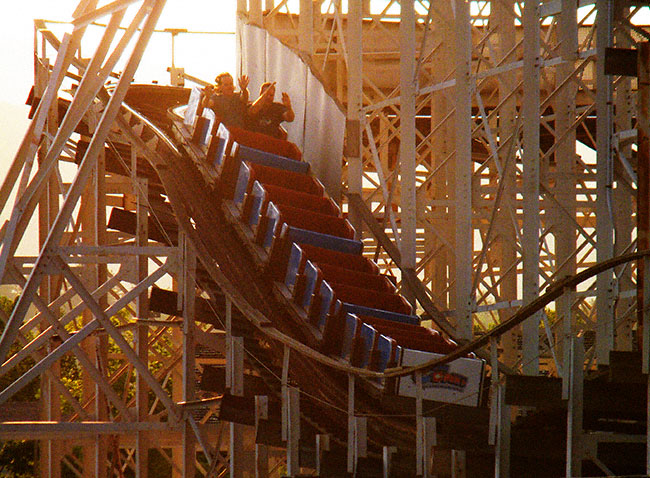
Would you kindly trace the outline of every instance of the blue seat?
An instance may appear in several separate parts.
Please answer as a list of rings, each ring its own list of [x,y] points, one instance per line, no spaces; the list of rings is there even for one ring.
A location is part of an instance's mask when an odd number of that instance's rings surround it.
[[[285,225],[287,229],[287,233],[286,237],[290,238],[293,242],[309,244],[314,246],[341,252],[351,254],[361,254],[363,247],[363,242],[356,240],[348,239],[306,230]]]
[[[212,166],[218,172],[223,161],[225,155],[228,139],[218,135],[213,135],[210,140],[206,157],[208,161]]]
[[[241,163],[239,169],[234,192],[233,201],[237,206],[241,206],[243,203],[247,192],[251,174],[250,168],[245,163]]]
[[[297,298],[299,299],[299,303],[303,308],[307,309],[311,306],[312,298],[318,284],[319,276],[319,272],[317,266],[308,260],[305,265],[304,273],[305,275],[305,287],[304,292],[302,298]]]
[[[298,244],[292,242],[288,260],[287,267],[284,282],[287,287],[292,288],[296,283],[297,277],[302,259],[303,252]]]
[[[255,181],[248,199],[251,203],[250,206],[250,210],[244,219],[251,227],[259,224],[261,214],[266,195],[265,189],[259,181]],[[243,211],[246,211],[246,206]]]
[[[236,158],[242,161],[248,161],[253,162],[267,166],[300,173],[306,173],[309,171],[310,167],[309,163],[298,161],[271,153],[266,152],[236,143],[234,143],[233,148],[234,154]]]
[[[261,244],[264,248],[268,248],[272,245],[275,235],[276,229],[280,221],[280,217],[281,217],[279,209],[273,203],[269,203],[265,213],[266,221],[266,230],[262,232],[264,232],[264,236]]]
[[[375,317],[392,321],[416,325],[420,325],[420,319],[416,316],[387,311],[348,303],[343,303],[343,307],[346,312],[356,314],[362,316],[366,316]]]
[[[360,334],[361,342],[363,345],[363,349],[360,355],[360,361],[359,366],[363,368],[367,367],[369,365],[371,352],[377,335],[377,331],[371,326],[367,324],[363,323],[360,330]]]
[[[329,313],[332,307],[334,300],[336,299],[334,291],[326,281],[321,281],[320,287],[318,292],[321,298],[320,305],[319,309],[315,311],[315,315],[317,318],[317,325],[320,330],[323,330],[327,321]]]
[[[355,316],[352,314],[347,314],[345,320],[344,331],[343,329],[342,339],[341,356],[343,359],[350,360],[352,356],[354,341],[354,339],[357,333],[357,329],[362,325],[361,321]]]
[[[395,342],[391,339],[380,333],[377,340],[376,349],[377,353],[379,357],[378,364],[378,371],[383,372],[387,367],[390,361],[391,356],[393,352],[393,348],[397,346]]]

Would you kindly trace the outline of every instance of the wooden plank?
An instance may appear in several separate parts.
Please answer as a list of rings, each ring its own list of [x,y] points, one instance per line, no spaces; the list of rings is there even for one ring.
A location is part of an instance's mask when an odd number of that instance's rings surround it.
[[[530,376],[514,375],[506,377],[506,383],[505,404],[510,405],[540,407],[552,407],[557,406],[564,407],[567,405],[561,400],[562,380],[558,378],[552,378],[541,376]]]
[[[225,372],[225,368],[221,367],[208,366],[204,366],[204,368],[199,387],[204,391],[208,391],[216,393],[223,393],[226,391]],[[260,395],[268,395],[271,391],[261,377],[249,374],[244,374],[244,397],[251,398]]]
[[[225,393],[222,398],[219,413],[219,420],[251,426],[255,426],[255,406],[254,397],[240,397]]]
[[[130,234],[135,234],[137,222],[135,213],[117,207],[113,207],[106,227]],[[148,237],[152,240],[166,244],[175,245],[178,241],[178,228],[171,225],[165,225],[165,231],[161,229],[157,221],[151,220]]]
[[[622,351],[610,351],[610,356],[609,379],[611,382],[622,383],[647,383],[647,375],[642,373],[641,367],[642,363],[642,357],[640,352]]]
[[[616,48],[605,48],[605,62],[604,66],[606,75],[615,75],[630,76],[634,77],[638,76],[637,59],[638,54],[636,49]]]

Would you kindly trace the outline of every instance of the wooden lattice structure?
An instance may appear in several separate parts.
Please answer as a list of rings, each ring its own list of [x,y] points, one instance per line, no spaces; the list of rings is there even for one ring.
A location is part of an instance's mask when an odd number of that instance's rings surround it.
[[[165,109],[187,101],[187,89],[140,90],[139,114],[127,107],[130,83],[165,1],[147,0],[106,3],[82,1],[73,16],[72,33],[59,38],[37,21],[32,123],[0,191],[0,205],[12,214],[1,230],[0,271],[3,282],[21,290],[0,338],[0,374],[13,377],[0,393],[0,440],[38,440],[40,476],[147,476],[150,450],[159,450],[175,476],[241,476],[245,467],[278,476],[285,462],[294,473],[299,446],[289,438],[302,418],[296,408],[299,392],[289,384],[289,349],[309,353],[292,342],[282,352],[262,346],[244,359],[244,339],[233,332],[234,314],[261,328],[255,310],[231,309],[236,290],[222,289],[216,273],[197,276],[196,245],[183,229],[196,211],[174,211],[160,177],[180,152],[151,126],[165,129]],[[481,337],[564,278],[637,249],[637,158],[638,86],[635,78],[604,73],[606,48],[632,48],[647,38],[647,7],[617,2],[428,1],[238,0],[238,22],[257,24],[298,52],[346,110],[346,143],[342,181],[349,218],[362,234],[366,250],[426,312],[434,310],[449,321],[448,335],[467,341]],[[623,261],[554,297],[555,315],[539,310],[521,326],[497,333],[480,355],[490,361],[494,379],[489,394],[496,474],[507,475],[510,418],[496,370],[538,376],[540,367],[563,380],[570,401],[567,470],[577,470],[583,457],[606,466],[585,450],[606,437],[581,435],[582,364],[589,370],[610,365],[610,351],[627,352],[637,347],[636,266]],[[253,443],[253,430],[219,418],[219,399],[200,401],[195,382],[207,366],[225,367],[225,385],[231,391],[243,386],[243,367],[260,382],[274,381],[284,407],[286,453]],[[150,313],[148,290],[165,280],[176,293],[176,313],[155,316]],[[420,402],[413,415],[418,474],[425,474],[429,425]],[[350,399],[341,427],[348,430],[347,464],[357,459],[359,443],[354,399]],[[105,33],[91,59],[82,59],[79,49],[88,23],[104,20]],[[38,221],[40,255],[26,258],[16,252],[31,221]],[[61,373],[62,359],[72,359],[80,375],[76,390]],[[17,403],[11,398],[29,384],[38,383],[39,400]],[[131,213],[116,232],[107,215],[113,205]],[[398,249],[392,248],[368,226],[367,208]],[[195,322],[200,304],[212,304],[213,323]],[[586,358],[571,345],[576,334],[587,336]],[[276,369],[266,370],[249,357],[260,357],[265,349]],[[268,415],[268,403],[257,400],[255,427]],[[172,66],[172,81],[178,84],[185,72]],[[464,454],[455,450],[449,455],[458,466]],[[118,76],[114,67],[124,56],[127,62]],[[165,237],[169,225],[176,227],[177,238]],[[318,435],[318,445],[327,448],[329,437]],[[423,288],[408,287],[417,276]],[[360,195],[367,209],[353,203]],[[503,337],[498,356],[496,335]],[[67,183],[70,167],[77,175]]]

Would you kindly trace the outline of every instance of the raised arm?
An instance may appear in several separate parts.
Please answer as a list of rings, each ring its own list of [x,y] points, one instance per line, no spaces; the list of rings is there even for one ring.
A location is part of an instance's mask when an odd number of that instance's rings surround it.
[[[283,115],[283,119],[287,122],[292,122],[295,118],[295,113],[294,113],[289,95],[285,92],[283,92],[282,95],[282,103],[286,108],[286,110]]]
[[[242,102],[246,105],[248,104],[249,98],[249,89],[248,91],[249,78],[247,75],[243,75],[239,78],[238,82],[240,90],[240,98]]]
[[[265,89],[263,93],[253,102],[249,109],[249,114],[252,116],[258,115],[263,105],[266,103],[273,92],[271,87]]]

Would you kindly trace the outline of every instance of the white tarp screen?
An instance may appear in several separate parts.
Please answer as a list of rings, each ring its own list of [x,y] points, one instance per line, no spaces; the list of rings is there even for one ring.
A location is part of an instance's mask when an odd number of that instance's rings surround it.
[[[241,56],[240,74],[247,74],[250,79],[249,88],[252,102],[257,98],[260,85],[266,81],[277,81],[275,101],[280,102],[283,90],[289,94],[296,117],[292,123],[283,123],[283,127],[287,130],[289,140],[297,144],[303,152],[304,159],[309,162],[315,175],[321,180],[331,197],[338,201],[340,197],[341,181],[341,164],[345,125],[345,116],[336,103],[326,92],[322,84],[311,72],[306,64],[288,47],[259,27],[239,24],[239,40]]]

